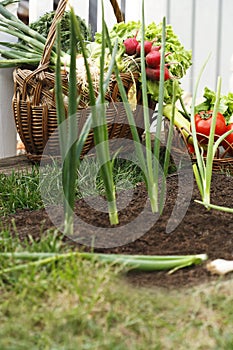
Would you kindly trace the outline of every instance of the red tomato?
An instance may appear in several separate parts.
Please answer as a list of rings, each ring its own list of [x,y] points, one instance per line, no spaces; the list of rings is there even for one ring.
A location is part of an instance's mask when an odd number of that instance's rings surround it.
[[[201,135],[197,135],[198,140],[204,143],[208,143],[208,138],[203,137],[202,135],[204,135],[208,137],[210,134],[211,125],[212,123],[213,111],[201,111],[195,115],[195,122],[196,132],[199,134],[203,134]],[[215,136],[216,134],[215,140],[220,136],[226,132],[226,124],[224,116],[220,113],[218,112],[217,114],[215,132]]]
[[[228,143],[223,141],[222,144],[222,145],[226,150],[229,146],[229,148],[228,152],[233,155],[233,132],[232,133],[228,135],[225,139],[225,140],[229,142]],[[226,131],[233,130],[233,123],[231,123],[226,126]],[[229,144],[231,144],[232,146],[230,149]]]

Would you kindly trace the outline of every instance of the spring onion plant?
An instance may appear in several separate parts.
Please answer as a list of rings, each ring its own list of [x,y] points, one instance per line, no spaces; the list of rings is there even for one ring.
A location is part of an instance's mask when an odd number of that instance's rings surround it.
[[[159,159],[160,147],[161,133],[163,116],[164,94],[164,76],[165,58],[165,54],[166,32],[166,19],[165,17],[163,18],[162,29],[161,55],[160,70],[159,91],[158,112],[156,127],[154,146],[154,153],[155,161]],[[154,181],[157,185],[158,188],[159,172],[159,168],[155,166],[154,173]],[[162,199],[161,197],[160,204],[160,212],[161,214],[162,203]],[[164,182],[163,180],[162,191],[163,193],[164,191]],[[171,127],[170,130],[172,130]]]
[[[70,12],[71,20],[71,54],[69,84],[68,115],[67,123],[65,120],[65,110],[63,101],[61,80],[60,73],[61,69],[60,50],[60,27],[58,24],[57,49],[56,80],[56,94],[58,123],[60,146],[63,164],[62,173],[64,196],[64,212],[65,216],[64,227],[64,234],[73,234],[73,216],[77,170],[79,163],[80,154],[93,122],[94,126],[94,139],[97,146],[97,158],[101,165],[101,175],[104,181],[109,209],[109,218],[111,224],[118,224],[118,215],[116,205],[115,188],[113,180],[112,164],[110,160],[108,145],[108,139],[105,107],[104,102],[104,98],[113,67],[111,63],[106,79],[104,79],[103,72],[104,63],[103,59],[104,55],[102,55],[100,68],[101,76],[100,82],[101,86],[98,98],[95,98],[95,94],[84,45],[82,43],[79,24],[72,8]],[[78,104],[78,100],[76,84],[76,42],[77,38],[80,40],[87,73],[90,95],[90,104],[92,108],[91,112],[82,130],[79,138],[77,140],[78,131],[77,120],[76,116]],[[117,42],[114,49],[112,63],[116,53]],[[103,39],[103,51],[105,48],[105,42]],[[105,34],[103,31],[103,38]]]
[[[162,212],[164,199],[165,197],[165,181],[168,174],[170,159],[172,144],[173,135],[174,123],[176,108],[175,103],[176,105],[176,101],[175,99],[176,95],[177,83],[175,80],[173,83],[173,97],[171,107],[171,113],[169,127],[167,140],[165,154],[163,168],[164,177],[162,182],[161,193],[161,197],[159,203],[159,209],[160,213]],[[162,119],[162,114],[158,117]]]
[[[156,136],[158,140],[155,146],[154,153],[153,155],[151,141],[150,122],[148,106],[148,99],[146,83],[146,76],[144,54],[144,30],[145,26],[144,13],[144,1],[142,1],[142,24],[141,47],[141,75],[142,87],[143,109],[145,131],[146,151],[146,159],[145,159],[142,148],[141,143],[134,120],[134,116],[132,111],[122,82],[120,76],[117,64],[115,63],[114,70],[122,100],[124,104],[132,135],[139,163],[143,173],[148,193],[150,199],[152,212],[158,212],[159,208],[158,203],[158,167],[157,167],[159,156],[160,141],[162,122],[163,101],[164,85],[164,64],[161,64],[160,81],[159,113],[157,129],[157,134]],[[162,48],[161,59],[164,63],[165,37],[165,32],[166,22],[164,17],[163,21],[162,42]],[[108,46],[111,53],[112,51],[111,43],[107,28],[106,29],[108,40]]]
[[[73,11],[71,11],[72,20],[75,24],[76,35],[80,41],[81,51],[84,59],[88,82],[91,111],[91,115],[93,123],[94,140],[96,148],[97,159],[100,165],[100,173],[102,177],[106,191],[106,196],[108,204],[109,218],[111,224],[118,224],[118,214],[116,204],[116,193],[113,178],[113,164],[110,158],[110,153],[108,139],[108,134],[106,116],[105,94],[108,87],[113,68],[113,65],[117,50],[117,41],[115,44],[112,57],[107,74],[105,75],[105,54],[104,56],[106,45],[106,25],[104,19],[104,7],[102,1],[102,50],[100,58],[100,76],[98,97],[96,99],[95,95],[93,83],[87,58],[88,58],[86,50],[82,40],[81,33],[78,22]]]
[[[142,90],[143,112],[144,120],[145,134],[146,156],[147,177],[147,181],[148,185],[147,188],[151,204],[152,212],[158,212],[158,179],[154,175],[157,173],[153,165],[153,161],[151,139],[150,122],[148,104],[147,87],[147,83],[145,63],[145,56],[144,43],[145,31],[144,0],[142,2],[142,22],[141,33],[141,51],[140,55],[141,61],[141,68]],[[164,60],[164,53],[162,50],[161,57],[161,61]],[[163,67],[163,62],[161,62],[161,67]],[[163,84],[160,79],[160,84]],[[165,45],[163,41],[162,46]],[[160,90],[160,95],[162,95],[161,92]],[[162,98],[164,96],[159,96]],[[164,30],[164,24],[163,27]]]
[[[108,263],[112,265],[120,265],[129,270],[133,270],[133,269],[145,271],[166,270],[171,274],[179,269],[204,262],[207,258],[206,254],[189,255],[165,256],[154,255],[154,256],[149,255],[145,256],[135,255],[107,254],[83,252],[53,253],[44,253],[22,252],[9,253],[5,252],[6,253],[0,253],[0,256],[6,258],[23,261],[22,263],[0,270],[0,275],[5,275],[12,272],[19,271],[32,267],[40,267],[55,262],[73,257],[80,259],[85,259],[93,261],[99,261],[104,263]]]
[[[221,77],[218,78],[217,87],[216,100],[214,106],[213,113],[213,117],[208,142],[206,160],[204,158],[203,151],[201,151],[198,145],[194,116],[195,116],[195,103],[199,81],[203,71],[206,66],[208,59],[203,66],[199,74],[196,84],[193,97],[191,111],[191,123],[193,143],[195,151],[196,159],[196,163],[193,164],[193,170],[197,185],[202,199],[201,201],[197,200],[195,201],[203,205],[208,209],[210,208],[229,212],[233,214],[233,209],[215,205],[211,204],[210,199],[210,193],[212,176],[213,164],[213,160],[216,153],[217,149],[226,136],[230,134],[233,131],[229,131],[222,135],[214,143],[215,130],[217,114],[219,108],[221,88]]]
[[[70,66],[69,87],[68,114],[67,122],[65,122],[65,110],[63,102],[61,78],[60,75],[61,70],[60,53],[60,39],[61,35],[60,30],[60,23],[58,24],[57,31],[57,46],[58,50],[56,70],[56,82],[55,86],[56,98],[56,104],[59,135],[61,152],[63,165],[62,174],[64,197],[64,212],[65,216],[64,221],[64,234],[73,234],[73,215],[75,196],[76,175],[77,167],[77,161],[76,152],[77,142],[81,142],[84,140],[77,141],[78,130],[76,117],[78,100],[77,102],[76,74],[71,74],[76,71],[76,39],[74,29],[74,24],[71,20],[71,37],[70,41],[71,47],[71,57]]]

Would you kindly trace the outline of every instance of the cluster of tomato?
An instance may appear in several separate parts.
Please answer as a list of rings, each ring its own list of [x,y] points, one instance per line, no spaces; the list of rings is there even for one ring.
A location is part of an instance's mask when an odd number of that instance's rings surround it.
[[[210,132],[213,116],[213,111],[201,111],[194,115],[195,122],[195,126],[197,134],[197,138],[201,146],[206,145],[208,142],[208,138],[210,134]],[[216,117],[215,136],[215,140],[216,140],[222,135],[228,131],[233,130],[233,123],[226,124],[226,121],[223,115],[219,112],[218,112]],[[233,132],[232,132],[222,141],[221,146],[223,146],[225,150],[232,155],[233,155]]]

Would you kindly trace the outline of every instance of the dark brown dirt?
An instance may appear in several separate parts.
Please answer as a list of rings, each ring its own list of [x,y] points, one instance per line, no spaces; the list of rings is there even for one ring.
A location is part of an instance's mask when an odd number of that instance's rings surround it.
[[[81,245],[82,239],[85,244],[91,244],[95,235],[97,246],[96,251],[102,252],[130,254],[150,254],[169,255],[176,254],[180,255],[206,253],[210,260],[217,258],[233,259],[233,214],[214,210],[209,210],[194,201],[201,198],[195,183],[192,192],[192,176],[186,174],[178,187],[178,175],[168,176],[166,183],[166,199],[162,215],[157,220],[156,217],[150,222],[152,216],[147,201],[147,193],[144,184],[139,184],[133,191],[126,191],[119,194],[119,204],[125,201],[129,204],[119,212],[120,225],[104,233],[103,228],[110,228],[108,214],[103,210],[100,198],[89,198],[93,210],[85,200],[80,200],[76,206],[76,214],[81,221],[77,225],[79,243],[75,243],[73,239],[65,238],[65,242],[69,243],[76,248],[89,249],[86,245]],[[124,277],[131,283],[138,286],[157,286],[171,288],[189,287],[219,279],[220,277],[212,275],[207,271],[205,262],[201,265],[182,269],[170,275],[165,272],[147,272],[131,271]],[[53,226],[45,210],[31,211],[23,210],[7,218],[8,223],[14,218],[19,237],[23,240],[30,235],[39,240],[42,234],[46,234],[46,230]],[[214,174],[212,180],[211,203],[233,208],[233,177],[222,174]],[[61,221],[61,212],[57,209],[54,216],[56,220]],[[168,219],[174,229],[168,233]],[[173,218],[171,214],[175,207],[177,212]],[[231,274],[220,279],[232,278]],[[138,218],[135,225],[131,224]],[[86,227],[85,222],[89,224]]]

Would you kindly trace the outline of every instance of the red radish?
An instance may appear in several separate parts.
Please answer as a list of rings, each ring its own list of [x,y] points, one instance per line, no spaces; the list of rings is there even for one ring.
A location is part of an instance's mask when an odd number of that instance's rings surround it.
[[[128,55],[132,55],[136,54],[136,49],[139,43],[136,39],[137,33],[139,32],[137,32],[133,38],[128,38],[124,40],[125,51]]]
[[[149,80],[155,81],[159,81],[160,79],[160,67],[154,68],[146,67],[146,75]],[[171,78],[170,73],[167,67],[165,65],[164,70],[164,79],[165,81]]]
[[[144,41],[144,49],[145,55],[146,55],[150,52],[152,48],[153,42],[148,41]],[[140,42],[137,46],[136,51],[137,55],[140,56],[141,49],[141,45]]]
[[[146,57],[146,63],[149,68],[155,68],[159,66],[160,64],[161,57],[161,53],[158,51],[152,51],[148,53]]]
[[[161,58],[161,54],[158,50],[155,50],[151,51],[151,52],[147,54],[146,59],[146,63],[148,67],[153,68],[157,68],[160,64]],[[170,54],[170,52],[165,54],[165,57]]]
[[[155,51],[159,51],[161,49],[161,45],[159,46],[152,46],[151,51],[151,52]]]

